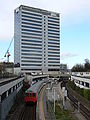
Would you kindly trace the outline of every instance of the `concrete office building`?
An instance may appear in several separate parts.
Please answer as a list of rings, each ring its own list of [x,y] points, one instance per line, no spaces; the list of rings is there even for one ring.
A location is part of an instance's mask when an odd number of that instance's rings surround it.
[[[21,71],[24,72],[28,73],[29,72],[42,72],[55,71],[59,71],[60,67],[60,18],[59,13],[49,11],[31,7],[21,5],[21,6],[16,9],[15,8],[14,15],[14,63],[16,64],[20,64]]]

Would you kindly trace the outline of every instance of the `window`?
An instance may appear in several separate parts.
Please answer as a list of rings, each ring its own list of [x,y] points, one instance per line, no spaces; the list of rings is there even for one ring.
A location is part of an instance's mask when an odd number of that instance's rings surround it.
[[[33,95],[34,98],[36,96],[34,92]]]
[[[26,93],[26,97],[30,96],[29,95],[29,93]]]

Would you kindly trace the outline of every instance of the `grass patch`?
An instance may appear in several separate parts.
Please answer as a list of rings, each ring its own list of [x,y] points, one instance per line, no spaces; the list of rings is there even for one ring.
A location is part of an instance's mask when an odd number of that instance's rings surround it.
[[[61,109],[59,105],[58,104],[57,102],[56,105],[56,111],[55,112],[56,116],[56,120],[76,120],[71,116],[71,112],[70,111]]]

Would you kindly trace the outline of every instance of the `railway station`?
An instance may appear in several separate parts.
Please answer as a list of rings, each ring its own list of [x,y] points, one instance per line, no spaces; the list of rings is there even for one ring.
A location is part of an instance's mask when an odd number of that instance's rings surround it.
[[[74,120],[90,120],[90,102],[88,99],[84,99],[84,95],[82,96],[72,89],[69,83],[74,81],[75,87],[82,88],[84,93],[90,90],[90,72],[72,72],[67,68],[67,64],[63,64],[60,62],[61,56],[60,49],[60,31],[61,31],[60,27],[61,13],[56,12],[28,6],[24,5],[21,5],[14,10],[14,34],[12,39],[6,52],[4,57],[7,57],[7,62],[1,62],[0,65],[0,120],[57,120],[61,119]],[[10,53],[10,48],[14,40],[14,63],[9,61]],[[67,54],[72,57],[72,54]]]
[[[4,79],[0,80],[0,120],[5,120],[5,119],[8,114],[8,113],[10,110],[14,102],[14,98],[16,95],[20,90],[23,86],[23,84],[24,78],[22,77],[14,77],[16,78],[12,78]]]

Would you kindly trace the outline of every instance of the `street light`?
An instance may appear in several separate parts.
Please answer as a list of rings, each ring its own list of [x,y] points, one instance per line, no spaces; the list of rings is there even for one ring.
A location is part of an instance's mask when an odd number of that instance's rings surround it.
[[[53,87],[54,91],[54,114],[55,112],[55,89],[58,87]]]

